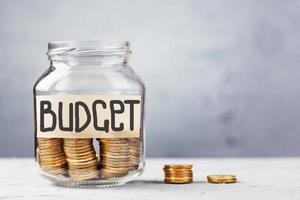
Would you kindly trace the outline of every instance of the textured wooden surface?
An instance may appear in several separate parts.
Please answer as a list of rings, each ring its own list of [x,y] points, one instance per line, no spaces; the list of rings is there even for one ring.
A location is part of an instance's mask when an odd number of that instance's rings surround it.
[[[171,159],[167,158],[155,159],[147,159],[147,167],[145,173],[136,181],[132,182],[120,187],[110,188],[95,188],[85,189],[57,187],[48,181],[39,176],[38,170],[33,159],[29,158],[25,159],[15,158],[2,158],[0,161],[0,199],[84,199],[94,200],[117,199],[176,199],[203,199],[207,200],[212,199],[244,200],[251,199],[276,199],[280,200],[285,199],[300,199],[300,158],[260,158],[238,159]],[[168,185],[163,183],[163,173],[162,168],[164,163],[192,163],[194,166],[194,175],[195,183],[183,185]],[[233,174],[237,175],[239,182],[235,184],[221,185],[210,184],[206,183],[206,174]]]

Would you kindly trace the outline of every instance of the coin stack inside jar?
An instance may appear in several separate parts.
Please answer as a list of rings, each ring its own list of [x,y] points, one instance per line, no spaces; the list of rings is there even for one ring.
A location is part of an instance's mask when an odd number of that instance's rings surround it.
[[[179,184],[188,183],[192,183],[193,181],[192,165],[187,165],[177,164],[175,165],[166,165],[164,166],[165,178],[165,183]]]
[[[68,170],[70,178],[74,179],[75,180],[84,180],[93,179],[98,177],[97,163],[97,159],[95,151],[93,145],[93,139],[75,139],[65,138],[64,141],[64,150],[67,157],[67,160],[69,168]]]
[[[104,139],[104,138],[99,140],[100,148],[100,158],[101,174],[101,178],[107,178],[120,177],[125,175],[129,172],[130,166],[129,144],[127,139]]]
[[[62,174],[66,172],[66,163],[67,163],[65,155],[62,146],[63,140],[58,138],[38,138],[38,151],[37,153],[38,157],[38,161],[42,170],[49,173],[50,174],[57,175]]]
[[[129,154],[130,170],[134,170],[138,169],[139,164],[140,160],[141,150],[141,142],[139,138],[130,138],[128,139],[129,149]]]

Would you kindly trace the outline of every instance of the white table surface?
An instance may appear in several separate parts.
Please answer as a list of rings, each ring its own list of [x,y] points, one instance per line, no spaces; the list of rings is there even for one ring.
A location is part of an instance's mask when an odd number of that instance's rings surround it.
[[[147,199],[170,199],[174,200],[179,199],[198,199],[246,200],[262,199],[266,200],[273,199],[283,200],[288,199],[300,199],[300,158],[248,158],[238,159],[218,158],[172,159],[168,158],[152,159],[147,159],[146,164],[146,171],[138,180],[119,187],[109,188],[67,188],[55,186],[50,182],[39,175],[37,167],[32,158],[2,158],[0,161],[0,199],[68,199],[76,199],[103,200],[107,199],[111,200],[124,199],[138,200]],[[194,165],[194,184],[172,185],[162,183],[163,173],[162,166],[167,163],[190,163]],[[206,177],[208,174],[233,174],[237,176],[239,182],[235,184],[223,184],[219,185],[206,183]]]

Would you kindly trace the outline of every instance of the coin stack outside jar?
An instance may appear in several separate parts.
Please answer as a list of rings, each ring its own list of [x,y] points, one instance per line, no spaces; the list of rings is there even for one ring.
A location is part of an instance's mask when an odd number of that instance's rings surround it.
[[[165,178],[165,183],[176,184],[192,183],[193,181],[192,165],[180,164],[173,165],[175,164],[171,165],[166,165],[164,166]]]
[[[75,180],[85,180],[97,178],[99,176],[97,168],[97,159],[95,151],[93,145],[93,139],[75,139],[65,138],[64,141],[64,150],[67,157],[68,166],[69,166],[68,172],[70,177]]]
[[[38,138],[38,146],[39,146],[37,154],[38,156],[38,161],[42,170],[48,173],[53,175],[57,175],[62,174],[66,172],[66,163],[67,163],[65,155],[63,150],[62,145],[63,140],[58,138]]]
[[[129,172],[130,168],[130,160],[129,147],[128,140],[123,138],[119,139],[104,139],[104,138],[99,140],[100,148],[100,157],[101,177],[104,178],[110,178],[123,176],[127,174]]]
[[[236,183],[237,181],[237,179],[235,175],[208,175],[207,178],[208,183],[221,184],[225,184]]]

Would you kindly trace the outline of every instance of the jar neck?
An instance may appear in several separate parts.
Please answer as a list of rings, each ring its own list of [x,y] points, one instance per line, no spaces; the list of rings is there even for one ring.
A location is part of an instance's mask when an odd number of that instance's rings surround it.
[[[50,65],[53,66],[61,66],[78,67],[82,68],[87,67],[108,68],[117,67],[123,67],[127,65],[127,62],[118,60],[102,60],[98,59],[100,60],[81,59],[77,59],[71,58],[72,59],[56,60],[50,60]]]
[[[122,66],[127,64],[130,52],[129,47],[129,42],[113,42],[91,41],[59,41],[57,42],[52,42],[48,43],[48,57],[52,65],[53,64],[58,63],[62,63],[66,64],[70,66],[76,66],[80,65],[82,66],[86,65],[109,66]]]

